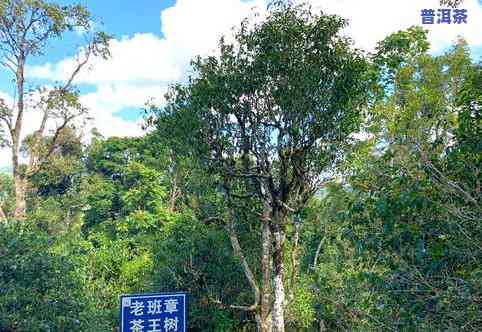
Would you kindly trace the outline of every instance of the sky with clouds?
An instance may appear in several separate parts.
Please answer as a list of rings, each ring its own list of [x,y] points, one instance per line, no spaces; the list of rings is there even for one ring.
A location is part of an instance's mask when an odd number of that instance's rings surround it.
[[[219,38],[226,34],[244,18],[265,10],[268,0],[145,0],[129,1],[107,0],[84,0],[77,1],[57,0],[61,4],[83,3],[103,24],[102,29],[115,37],[111,43],[112,58],[108,61],[94,59],[90,70],[82,73],[77,80],[81,93],[81,100],[90,110],[91,121],[86,129],[95,127],[105,136],[134,136],[142,134],[140,123],[141,108],[152,97],[156,103],[162,104],[164,94],[169,84],[183,81],[190,73],[189,61],[196,55],[206,55],[214,52]],[[353,38],[357,46],[368,51],[373,50],[375,44],[389,34],[421,23],[420,10],[425,9],[436,9],[441,8],[437,0],[305,0],[315,9],[347,18],[350,24],[345,33]],[[48,85],[66,78],[72,67],[74,57],[81,38],[78,33],[71,33],[62,40],[49,45],[44,56],[33,60],[28,64],[27,75],[29,86]],[[462,35],[470,44],[474,59],[479,60],[482,55],[482,0],[466,0],[461,8],[467,8],[468,24],[436,24],[424,27],[428,29],[433,53],[438,54],[447,49],[458,35]],[[0,98],[12,103],[13,85],[5,70],[0,69]],[[30,110],[26,115],[23,136],[30,133],[38,127],[40,115]],[[0,167],[10,165],[10,155],[6,148],[0,151]]]

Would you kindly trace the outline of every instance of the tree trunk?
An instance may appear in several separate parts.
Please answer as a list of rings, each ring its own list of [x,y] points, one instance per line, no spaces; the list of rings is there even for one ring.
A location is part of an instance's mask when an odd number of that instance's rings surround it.
[[[262,255],[261,259],[262,267],[262,284],[260,304],[260,327],[258,328],[260,332],[272,332],[271,302],[271,274],[272,270],[271,247],[272,246],[271,239],[271,234],[269,222],[270,222],[269,214],[269,210],[265,210],[263,214],[262,221]]]
[[[16,219],[20,219],[24,217],[25,216],[26,206],[26,197],[25,192],[26,190],[25,185],[25,181],[18,172],[14,176],[15,192],[15,196],[16,202],[14,216]]]
[[[325,239],[324,235],[323,237],[320,241],[317,247],[317,248],[313,262],[312,267],[313,269],[317,267],[318,263],[319,256],[321,252],[322,247],[325,240]]]
[[[257,329],[255,329],[259,332],[272,332],[272,324],[271,315],[268,316],[263,319],[261,316],[261,313],[257,312],[259,313],[256,313],[255,318],[257,326]]]
[[[299,221],[294,220],[294,232],[292,240],[293,244],[291,254],[291,274],[289,278],[289,289],[288,302],[292,302],[294,300],[295,286],[296,282],[299,272],[299,245],[300,229],[300,225]]]
[[[319,328],[319,332],[326,332],[327,330],[325,322],[323,319],[320,319]]]
[[[176,205],[177,199],[180,193],[180,191],[178,185],[178,176],[175,168],[172,174],[172,178],[171,187],[169,198],[169,211],[172,212],[176,212]]]
[[[273,283],[274,291],[274,299],[272,312],[273,322],[273,332],[285,332],[284,311],[285,296],[284,279],[284,259],[283,259],[285,235],[281,225],[279,221],[276,221],[273,232],[274,240],[273,265],[274,265]]]
[[[19,219],[24,217],[26,208],[25,193],[25,181],[19,171],[18,155],[21,142],[21,131],[23,122],[24,100],[24,70],[25,58],[23,53],[21,52],[18,59],[18,64],[16,78],[17,79],[16,90],[18,100],[17,105],[17,116],[12,134],[12,163],[14,179],[16,203],[15,208],[14,217]]]

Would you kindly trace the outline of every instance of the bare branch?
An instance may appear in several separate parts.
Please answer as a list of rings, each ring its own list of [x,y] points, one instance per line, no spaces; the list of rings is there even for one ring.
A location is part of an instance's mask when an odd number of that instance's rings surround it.
[[[257,306],[259,302],[260,296],[260,291],[253,273],[245,257],[241,248],[237,234],[235,228],[235,224],[234,220],[235,218],[235,214],[232,208],[230,208],[230,216],[229,216],[226,228],[227,228],[230,239],[233,249],[235,256],[239,259],[246,277],[249,283],[254,294],[254,302],[253,306]]]
[[[41,142],[46,125],[48,118],[49,113],[48,109],[43,109],[44,113],[41,122],[39,129],[35,132],[33,142],[31,149],[29,164],[27,169],[32,170],[34,166],[36,157],[39,158],[39,151]]]
[[[463,198],[467,201],[475,205],[478,211],[482,211],[479,201],[475,198],[468,192],[462,188],[459,184],[451,180],[446,176],[430,161],[425,152],[420,146],[416,146],[417,150],[419,151],[423,161],[424,161],[431,171],[435,178],[439,183],[443,185],[450,191],[454,193]]]
[[[297,211],[293,208],[292,208],[282,201],[280,199],[279,203],[285,208],[289,211],[294,213],[295,212]]]
[[[0,65],[6,68],[12,72],[14,74],[16,74],[16,70],[15,68],[16,64],[9,58],[5,56],[1,61],[0,59]]]
[[[45,159],[48,159],[52,154],[55,149],[58,138],[63,129],[76,117],[76,115],[72,115],[70,116],[65,118],[63,123],[57,128],[52,139],[50,146],[47,153],[45,157]]]
[[[19,50],[19,49],[16,38],[12,35],[10,29],[6,27],[10,26],[9,25],[9,23],[5,21],[1,16],[0,18],[0,30],[6,38],[4,45],[6,44],[6,45],[11,49],[7,51],[12,55],[18,59],[17,51]]]
[[[79,61],[76,67],[65,84],[60,90],[65,91],[67,91],[71,86],[75,78],[79,73],[84,66],[88,63],[90,56],[92,52],[92,47],[90,44],[85,50],[84,54],[85,58],[82,60],[77,60]]]
[[[232,305],[227,305],[223,303],[218,299],[216,299],[210,296],[208,296],[208,297],[211,302],[216,304],[222,307],[223,308],[237,309],[250,312],[252,311],[256,311],[258,307],[257,303],[250,306]]]

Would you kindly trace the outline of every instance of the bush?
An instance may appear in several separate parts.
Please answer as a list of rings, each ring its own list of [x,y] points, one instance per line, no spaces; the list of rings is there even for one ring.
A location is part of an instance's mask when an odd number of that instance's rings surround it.
[[[99,323],[95,318],[96,313],[85,298],[83,290],[82,278],[78,274],[74,256],[58,253],[60,246],[69,246],[71,239],[50,236],[32,225],[25,222],[11,222],[0,225],[0,331],[99,331]]]

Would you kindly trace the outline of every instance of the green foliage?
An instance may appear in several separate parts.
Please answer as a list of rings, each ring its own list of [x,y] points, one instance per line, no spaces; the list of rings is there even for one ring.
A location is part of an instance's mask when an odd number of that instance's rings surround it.
[[[136,215],[146,222],[149,218],[140,216],[144,213],[155,215],[163,214],[166,194],[164,187],[164,174],[158,170],[161,161],[155,158],[160,154],[149,149],[144,139],[124,139],[112,138],[105,141],[97,140],[89,147],[86,164],[91,176],[84,179],[82,187],[89,207],[85,211],[85,219],[84,228],[87,229],[104,221],[118,219],[126,217],[132,219],[131,214]],[[153,144],[152,148],[157,145]]]
[[[0,9],[1,13],[0,18],[0,25],[4,28],[0,34],[0,44],[6,44],[10,43],[9,37],[22,38],[26,47],[24,56],[31,55],[37,56],[43,54],[43,49],[49,40],[55,38],[60,38],[66,31],[74,31],[74,29],[82,29],[86,31],[92,30],[94,22],[90,13],[83,5],[75,5],[63,6],[53,3],[41,0],[28,0],[24,1],[12,0],[2,0]],[[105,56],[108,52],[106,47],[109,38],[103,33],[97,33],[95,36],[96,52],[100,55]],[[32,22],[36,23],[34,29],[30,29]]]
[[[123,185],[129,188],[125,194],[121,198],[124,207],[122,212],[127,215],[140,209],[155,214],[159,214],[163,208],[162,204],[165,197],[165,191],[161,183],[162,176],[160,172],[153,169],[148,168],[142,164],[138,163],[131,163],[128,166],[124,174]]]
[[[248,303],[252,301],[249,287],[238,262],[233,257],[228,237],[224,229],[214,224],[204,224],[188,215],[184,215],[181,220],[168,225],[161,239],[156,246],[155,267],[153,273],[156,276],[154,280],[160,291],[177,290],[184,290],[189,292],[189,299],[190,331],[239,331],[246,325],[243,321],[250,317],[245,313],[226,308],[231,304]]]
[[[294,159],[293,163],[303,162],[308,174],[317,174],[333,162],[339,148],[358,127],[361,117],[361,108],[365,101],[366,84],[365,75],[367,64],[361,53],[353,49],[349,40],[340,36],[340,31],[347,25],[345,21],[336,16],[314,14],[304,7],[279,3],[273,6],[269,19],[250,28],[248,22],[244,22],[236,36],[237,44],[232,45],[220,40],[220,57],[197,58],[193,63],[196,75],[185,87],[175,86],[168,95],[168,107],[157,110],[155,125],[161,133],[174,129],[178,135],[175,139],[187,141],[191,151],[198,152],[210,166],[225,175],[233,172],[233,166],[244,167],[245,163],[236,163],[237,156],[245,154],[244,162],[259,159],[260,163],[272,163],[274,181],[281,182],[276,169],[286,159]],[[286,177],[292,177],[297,173],[288,166]],[[261,160],[261,155],[270,160]]]
[[[291,303],[287,311],[286,323],[287,327],[295,331],[305,331],[310,329],[317,320],[317,313],[315,309],[317,302],[317,295],[313,287],[312,279],[308,277],[303,277],[297,281],[296,288],[293,293],[294,295],[294,299]]]
[[[480,272],[474,262],[481,259],[477,243],[466,240],[480,238],[481,230],[477,224],[471,223],[460,224],[461,220],[453,217],[447,209],[446,197],[443,193],[435,191],[426,174],[420,173],[416,178],[408,174],[400,177],[401,169],[399,165],[391,168],[386,168],[386,159],[372,164],[362,188],[356,185],[357,196],[344,217],[350,224],[345,234],[367,260],[376,257],[379,261],[377,265],[383,268],[383,273],[376,273],[376,279],[369,280],[373,293],[379,293],[378,307],[383,305],[384,309],[379,315],[386,321],[390,321],[394,329],[406,328],[413,330],[464,329],[473,331],[480,322],[476,313],[480,310],[479,298],[481,289],[476,281]],[[356,181],[360,181],[363,175],[359,174]],[[376,178],[371,177],[372,172],[376,173]]]
[[[378,43],[374,57],[375,65],[382,66],[392,72],[406,65],[415,58],[427,52],[430,46],[427,36],[427,32],[421,28],[416,26],[413,26],[406,30],[397,32],[390,35],[382,41]]]
[[[13,177],[7,173],[0,173],[0,207],[6,216],[11,216],[15,208],[14,191]]]
[[[84,166],[82,162],[83,152],[83,146],[74,128],[65,128],[58,133],[55,143],[52,142],[54,138],[50,136],[43,137],[41,143],[36,145],[36,151],[31,150],[34,137],[29,135],[24,141],[21,151],[25,152],[29,151],[37,156],[33,158],[39,158],[39,167],[30,177],[29,184],[36,189],[36,194],[42,197],[56,195],[61,195],[66,193],[70,190],[75,190],[73,187],[77,185],[84,170]]]
[[[391,76],[381,75],[380,79],[389,87],[371,110],[375,138],[366,144],[360,144],[350,159],[358,162],[349,167],[348,183],[342,191],[331,191],[323,201],[329,206],[321,206],[321,211],[337,213],[322,216],[337,223],[337,233],[344,236],[322,247],[329,252],[327,257],[322,255],[316,276],[326,296],[323,313],[328,325],[341,330],[388,330],[427,331],[432,330],[475,331],[481,328],[479,313],[481,309],[480,265],[476,263],[481,260],[480,242],[481,232],[480,188],[477,181],[481,163],[474,150],[480,140],[477,135],[480,119],[474,110],[480,107],[479,93],[473,89],[480,76],[480,67],[472,64],[465,43],[460,39],[451,51],[439,57],[432,57],[414,48],[415,52],[404,53],[396,48],[388,48],[377,56],[384,62],[392,61]],[[404,32],[387,38],[383,45],[405,36]],[[341,289],[341,294],[332,294],[334,289]]]
[[[20,224],[13,222],[0,225],[0,254],[2,258],[0,262],[0,330],[5,331],[47,331],[51,330],[60,331],[95,331],[103,327],[102,322],[96,322],[97,311],[84,296],[83,283],[77,272],[78,265],[73,257],[59,249],[63,246],[62,242],[70,239],[52,237],[30,224]],[[72,243],[75,247],[81,243]]]

